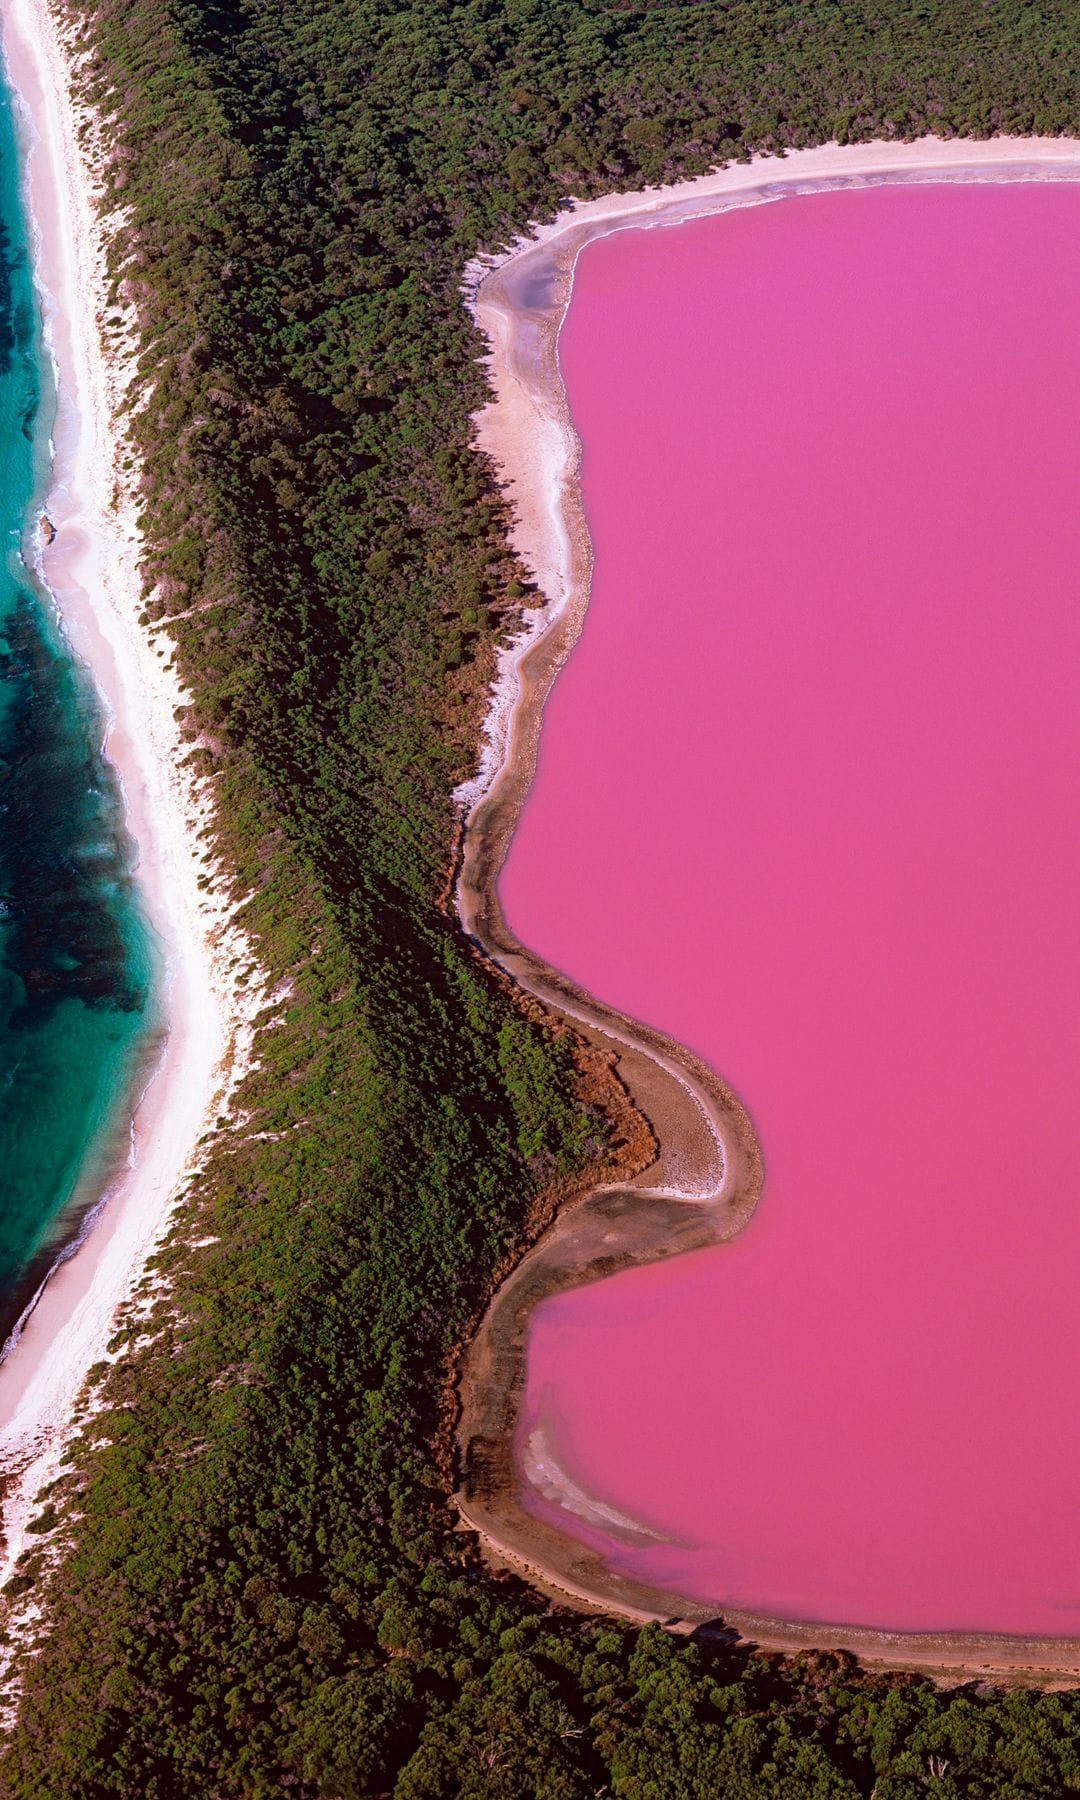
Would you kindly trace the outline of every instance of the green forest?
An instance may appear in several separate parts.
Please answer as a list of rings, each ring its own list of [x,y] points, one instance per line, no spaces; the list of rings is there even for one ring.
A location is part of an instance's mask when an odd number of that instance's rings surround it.
[[[491,1574],[449,1505],[455,1359],[494,1285],[565,1195],[612,1155],[610,1119],[582,1080],[573,1045],[515,1003],[458,932],[445,898],[456,847],[451,788],[473,768],[492,652],[532,597],[508,546],[501,490],[471,443],[470,415],[485,397],[480,344],[459,296],[463,265],[578,196],[697,173],[727,159],[835,138],[1080,131],[1080,5],[1062,0],[309,0],[52,0],[75,37],[80,93],[104,121],[115,307],[136,310],[145,405],[131,419],[147,547],[144,624],[193,695],[182,721],[191,766],[216,795],[213,883],[234,897],[275,996],[234,1114],[211,1137],[145,1290],[92,1379],[93,1407],[8,1592],[40,1608],[36,1654],[17,1657],[18,1712],[0,1757],[0,1793],[26,1800],[256,1796],[673,1800],[700,1795],[745,1800],[1015,1800],[1080,1792],[1080,1701],[865,1673],[837,1654],[781,1659],[703,1632],[697,1641],[556,1608],[515,1578]]]

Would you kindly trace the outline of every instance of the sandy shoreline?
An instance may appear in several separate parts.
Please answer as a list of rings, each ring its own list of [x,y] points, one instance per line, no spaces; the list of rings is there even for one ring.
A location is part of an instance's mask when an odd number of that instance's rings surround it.
[[[27,538],[72,646],[92,673],[108,718],[106,753],[123,786],[126,822],[138,848],[138,881],[143,909],[164,950],[167,1040],[137,1106],[129,1165],[110,1185],[106,1204],[78,1251],[56,1269],[0,1371],[0,1470],[10,1478],[4,1492],[1,1582],[20,1552],[36,1496],[56,1472],[86,1369],[103,1355],[118,1312],[160,1236],[200,1135],[210,1126],[247,1054],[257,994],[241,1001],[234,976],[251,955],[223,905],[197,887],[210,868],[196,834],[209,815],[209,792],[187,775],[174,710],[187,700],[167,660],[136,621],[142,605],[134,489],[121,467],[125,449],[122,420],[133,370],[131,320],[106,326],[103,255],[110,221],[97,218],[92,131],[80,144],[62,44],[45,0],[6,0],[1,28],[5,75],[15,96],[25,195],[35,244],[35,277],[58,388],[53,467],[46,502],[58,536],[48,550]]]
[[[921,140],[914,144],[829,145],[738,165],[670,188],[576,204],[497,258],[478,259],[466,272],[465,296],[489,343],[493,401],[476,417],[478,442],[497,464],[516,512],[513,542],[547,600],[517,644],[501,653],[478,775],[457,792],[466,817],[457,900],[462,926],[517,983],[618,1057],[617,1070],[661,1146],[657,1162],[631,1184],[596,1189],[565,1210],[498,1291],[465,1358],[460,1386],[458,1507],[493,1555],[560,1597],[639,1620],[658,1618],[706,1631],[710,1622],[770,1649],[841,1647],[876,1666],[921,1669],[953,1681],[969,1676],[1040,1685],[1069,1685],[1080,1672],[1080,1640],[949,1633],[914,1634],[770,1619],[643,1586],[617,1575],[598,1554],[523,1510],[513,1442],[523,1382],[528,1319],[542,1297],[622,1268],[729,1238],[748,1221],[761,1188],[761,1158],[748,1114],[715,1074],[673,1041],[603,1006],[518,944],[504,922],[496,893],[498,873],[531,781],[544,700],[580,630],[589,592],[591,553],[577,479],[580,448],[567,408],[558,363],[558,333],[571,296],[576,258],[590,241],[620,229],[661,227],[802,192],[891,182],[1080,179],[1080,142],[1053,139]],[[573,1511],[581,1515],[583,1496],[574,1488]]]

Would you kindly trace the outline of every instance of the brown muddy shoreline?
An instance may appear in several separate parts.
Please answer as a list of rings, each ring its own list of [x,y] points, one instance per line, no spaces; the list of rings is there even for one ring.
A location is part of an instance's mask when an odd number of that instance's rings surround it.
[[[558,334],[571,294],[576,257],[593,238],[630,225],[661,226],[799,192],[900,181],[1080,179],[1080,145],[1070,141],[1026,140],[969,143],[923,140],[916,145],[828,146],[744,165],[657,194],[615,196],[568,211],[494,266],[473,268],[469,290],[475,316],[489,338],[495,399],[478,418],[478,441],[500,467],[516,512],[514,543],[549,602],[522,651],[505,658],[493,702],[486,770],[461,792],[470,809],[463,832],[456,905],[467,936],[519,987],[606,1056],[655,1135],[659,1153],[648,1169],[628,1182],[597,1187],[568,1204],[500,1286],[463,1360],[459,1386],[457,1506],[496,1564],[512,1567],[559,1601],[755,1644],[770,1650],[844,1649],[871,1666],[919,1671],[952,1683],[969,1679],[1047,1687],[1073,1686],[1080,1677],[1080,1640],[961,1633],[893,1633],[861,1627],[779,1620],[700,1602],[630,1580],[609,1567],[600,1555],[524,1510],[514,1449],[530,1315],[544,1297],[632,1266],[726,1241],[746,1225],[761,1193],[763,1165],[751,1119],[739,1098],[700,1059],[665,1035],[604,1006],[520,944],[506,926],[497,895],[498,875],[533,776],[544,702],[581,629],[591,577],[591,550],[578,487],[579,445],[567,412],[557,357]]]

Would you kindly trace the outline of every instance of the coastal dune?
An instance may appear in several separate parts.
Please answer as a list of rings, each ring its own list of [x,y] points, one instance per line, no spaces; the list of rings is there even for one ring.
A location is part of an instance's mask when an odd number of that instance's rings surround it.
[[[145,916],[160,942],[165,973],[164,1048],[134,1113],[129,1162],[100,1200],[77,1247],[56,1265],[0,1369],[0,1469],[4,1471],[2,1581],[18,1558],[36,1497],[57,1471],[87,1368],[104,1355],[118,1313],[161,1235],[184,1177],[196,1165],[198,1140],[221,1112],[250,1052],[250,1022],[262,998],[255,982],[238,992],[235,976],[252,962],[242,934],[229,923],[229,907],[198,886],[211,869],[198,835],[210,814],[211,796],[188,776],[174,711],[187,701],[167,657],[137,620],[142,604],[134,477],[125,471],[124,413],[137,396],[131,319],[106,318],[105,251],[109,235],[124,223],[100,214],[99,131],[73,100],[67,51],[46,0],[7,0],[0,23],[5,74],[15,101],[46,346],[54,364],[57,392],[53,467],[45,506],[56,536],[30,525],[25,549],[54,598],[68,641],[93,674],[107,720],[106,753],[122,784],[127,825],[138,847],[137,877]]]
[[[1080,174],[1080,145],[1055,140],[924,142],[830,147],[751,162],[673,188],[576,205],[503,256],[469,270],[468,296],[489,341],[494,400],[477,419],[479,442],[499,466],[516,507],[516,546],[548,601],[524,640],[503,656],[480,773],[459,795],[467,814],[458,907],[466,929],[521,985],[617,1051],[619,1073],[653,1127],[661,1148],[658,1163],[630,1186],[590,1194],[564,1213],[498,1293],[465,1362],[461,1390],[461,1509],[494,1551],[557,1592],[633,1615],[706,1624],[718,1610],[619,1575],[600,1555],[525,1509],[513,1443],[523,1390],[526,1334],[532,1310],[548,1295],[626,1266],[731,1237],[752,1213],[761,1181],[760,1157],[743,1107],[706,1068],[672,1042],[603,1007],[519,944],[503,919],[495,883],[533,772],[543,702],[580,629],[589,591],[591,555],[578,487],[580,449],[566,406],[556,350],[579,252],[592,239],[632,227],[656,228],[801,192],[896,182],[1075,180]],[[835,1644],[883,1665],[924,1667],[954,1677],[967,1671],[1041,1683],[1065,1679],[1080,1667],[1080,1641],[967,1633],[888,1633],[834,1623],[797,1624],[724,1609],[724,1625],[773,1648]],[[688,1152],[704,1109],[716,1145],[711,1183],[701,1145]],[[566,1481],[568,1510],[586,1519],[589,1499]],[[551,1463],[539,1471],[550,1498],[556,1495],[561,1472]]]

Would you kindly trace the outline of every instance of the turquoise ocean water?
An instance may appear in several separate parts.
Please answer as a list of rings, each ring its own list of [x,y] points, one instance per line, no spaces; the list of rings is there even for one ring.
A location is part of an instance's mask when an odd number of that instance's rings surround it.
[[[50,602],[21,558],[38,537],[37,514],[48,471],[52,375],[42,348],[10,100],[0,84],[0,601],[0,1343],[5,1339],[54,1260],[85,1229],[88,1211],[128,1152],[132,1103],[160,1037],[154,1006],[156,952],[132,883],[134,848],[124,829],[118,786],[101,754],[102,714],[88,678],[66,646]]]

